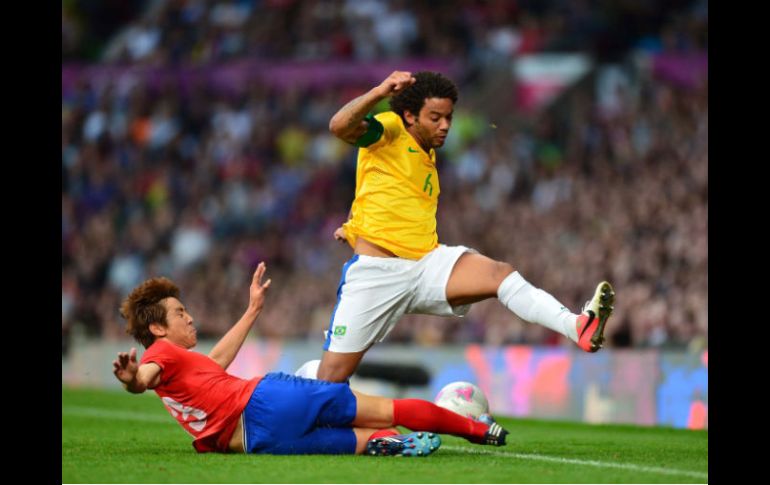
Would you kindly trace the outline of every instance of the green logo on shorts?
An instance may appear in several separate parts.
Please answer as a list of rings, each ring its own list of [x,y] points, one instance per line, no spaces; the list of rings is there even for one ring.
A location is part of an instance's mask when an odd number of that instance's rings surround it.
[[[334,328],[334,333],[333,331],[334,336],[344,336],[346,332],[346,326],[338,326]]]

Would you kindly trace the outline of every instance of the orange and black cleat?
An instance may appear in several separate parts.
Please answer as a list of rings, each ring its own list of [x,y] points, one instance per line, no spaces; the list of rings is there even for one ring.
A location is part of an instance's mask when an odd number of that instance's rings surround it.
[[[585,303],[582,311],[577,320],[578,346],[585,351],[593,353],[602,348],[604,342],[604,338],[603,334],[606,322],[614,309],[615,292],[609,282],[603,281],[598,286],[592,299]]]

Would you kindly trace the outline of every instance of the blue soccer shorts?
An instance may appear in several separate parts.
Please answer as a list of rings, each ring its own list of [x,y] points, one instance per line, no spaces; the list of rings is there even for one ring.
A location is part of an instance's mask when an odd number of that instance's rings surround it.
[[[248,453],[283,454],[354,454],[356,446],[356,437],[352,427],[357,408],[356,400],[348,384],[307,379],[279,372],[267,374],[258,384],[243,412],[244,450]]]

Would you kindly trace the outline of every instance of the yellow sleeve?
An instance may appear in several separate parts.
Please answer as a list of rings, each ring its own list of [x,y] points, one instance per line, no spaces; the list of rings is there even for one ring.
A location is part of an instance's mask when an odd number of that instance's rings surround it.
[[[391,111],[387,111],[375,115],[375,119],[381,123],[383,127],[383,133],[379,140],[372,144],[366,147],[369,150],[374,150],[389,143],[398,138],[403,129],[403,123],[399,115]]]

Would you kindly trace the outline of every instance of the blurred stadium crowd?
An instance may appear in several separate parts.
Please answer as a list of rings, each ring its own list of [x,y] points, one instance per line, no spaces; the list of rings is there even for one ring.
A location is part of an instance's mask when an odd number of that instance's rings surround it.
[[[599,0],[451,0],[429,1],[385,0],[62,0],[62,56],[65,61],[89,59],[100,62],[125,62],[159,65],[183,63],[201,64],[248,57],[288,60],[310,60],[349,59],[377,61],[382,59],[418,56],[461,58],[467,64],[494,53],[510,56],[542,51],[589,51],[604,59],[621,54],[638,41],[653,47],[665,45],[669,48],[703,48],[707,42],[708,0],[641,0],[616,2]]]
[[[247,57],[293,61],[339,59],[374,64],[380,59],[445,58],[479,69],[476,78],[457,72],[461,92],[455,124],[446,146],[439,151],[442,192],[439,207],[439,241],[473,247],[492,257],[510,262],[529,280],[577,311],[601,278],[610,279],[618,292],[616,313],[607,333],[614,346],[680,346],[706,341],[708,333],[708,82],[683,87],[627,61],[629,52],[707,51],[708,2],[675,2],[669,11],[656,2],[494,2],[462,0],[447,2],[363,1],[181,1],[140,2],[124,8],[121,27],[97,39],[88,30],[105,14],[91,2],[62,2],[62,54],[65,62],[125,65],[211,65]],[[356,78],[323,87],[271,86],[255,82],[234,94],[197,81],[188,92],[173,83],[130,82],[119,76],[107,83],[95,83],[84,76],[62,94],[62,329],[64,353],[73,331],[110,339],[123,337],[124,324],[117,311],[122,297],[144,278],[166,274],[179,284],[202,337],[220,335],[241,315],[247,301],[249,276],[258,262],[265,260],[274,284],[264,312],[254,327],[262,338],[321,339],[334,305],[341,265],[350,255],[350,248],[333,241],[332,231],[346,219],[355,184],[355,150],[328,134],[328,120],[344,103],[372,86]],[[584,50],[620,62],[627,83],[607,96],[597,96],[592,84],[571,91],[560,110],[548,110],[508,123],[488,120],[483,111],[462,106],[489,62],[509,61],[528,52]],[[494,300],[475,305],[465,320],[407,315],[387,341],[434,344],[466,342],[560,344],[561,338],[539,326],[523,324]]]

